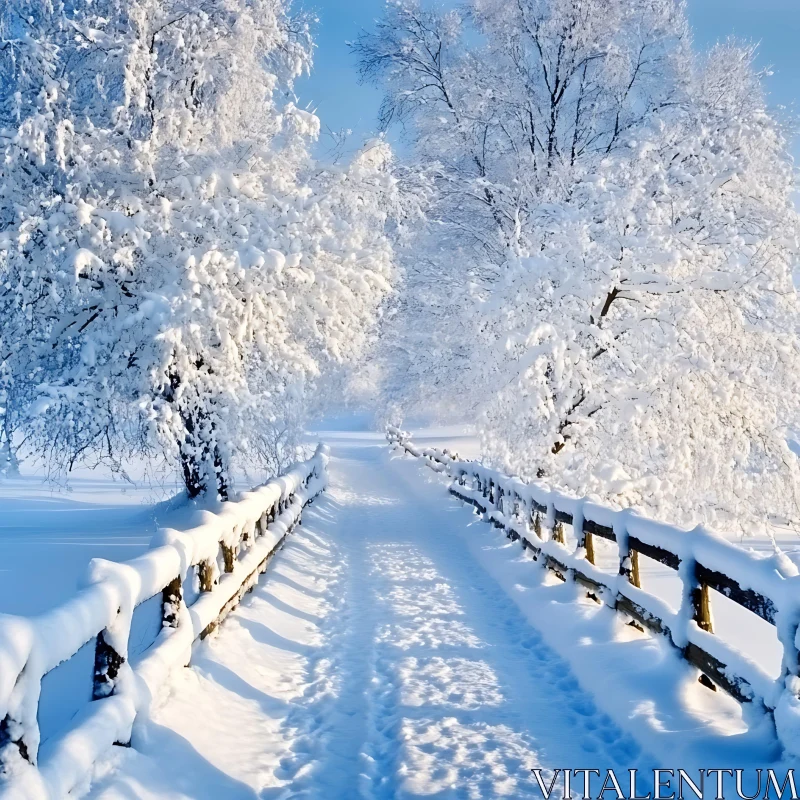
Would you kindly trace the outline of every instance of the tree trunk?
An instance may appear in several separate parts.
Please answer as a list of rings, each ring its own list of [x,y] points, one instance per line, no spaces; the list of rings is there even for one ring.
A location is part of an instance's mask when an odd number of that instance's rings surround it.
[[[229,491],[225,465],[218,445],[210,439],[215,427],[207,414],[202,412],[186,413],[182,412],[186,436],[179,444],[181,467],[185,486],[189,497],[193,498],[213,491],[223,500],[228,499]]]
[[[7,412],[3,416],[3,424],[0,447],[0,475],[15,476],[19,475],[19,462],[12,442],[13,434]]]
[[[188,497],[194,498],[212,491],[222,499],[227,501],[229,494],[226,465],[215,437],[216,425],[208,411],[202,408],[187,408],[180,404],[177,410],[183,423],[184,435],[178,446],[182,474]],[[173,373],[170,377],[170,385],[167,395],[168,402],[175,404],[177,399],[177,389],[181,382],[180,377]]]

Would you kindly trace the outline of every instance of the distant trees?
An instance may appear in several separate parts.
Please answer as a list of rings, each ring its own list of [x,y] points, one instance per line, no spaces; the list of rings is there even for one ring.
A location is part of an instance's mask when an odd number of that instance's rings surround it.
[[[61,468],[87,457],[116,460],[135,450],[151,453],[156,446],[178,461],[190,497],[208,491],[227,495],[232,461],[238,456],[266,456],[267,429],[330,368],[360,358],[393,281],[393,255],[384,228],[398,201],[389,148],[380,140],[370,143],[346,168],[325,171],[314,164],[307,146],[318,135],[319,120],[287,99],[293,82],[310,64],[312,41],[307,18],[279,0],[99,0],[91,4],[22,0],[0,10],[0,144],[5,158],[0,166],[0,381],[8,430],[23,425],[32,445]]]
[[[476,0],[458,10],[438,11],[408,0],[388,5],[386,17],[355,44],[364,77],[385,87],[383,121],[402,120],[413,142],[415,163],[436,189],[428,226],[413,257],[387,357],[398,368],[389,378],[390,400],[471,407],[480,418],[486,455],[512,470],[669,516],[748,527],[760,519],[799,519],[798,465],[786,442],[798,417],[798,304],[790,273],[798,252],[797,217],[791,201],[794,179],[783,127],[767,110],[751,47],[726,42],[703,54],[694,53],[682,5],[674,0]],[[423,327],[434,347],[416,349]],[[417,377],[413,393],[401,378],[410,372]]]

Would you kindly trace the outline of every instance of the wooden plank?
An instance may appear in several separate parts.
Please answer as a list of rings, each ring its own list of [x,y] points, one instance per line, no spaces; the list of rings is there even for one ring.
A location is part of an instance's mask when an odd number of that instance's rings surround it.
[[[679,569],[680,561],[678,556],[672,552],[663,548],[648,543],[633,536],[629,536],[629,547],[647,557],[650,558],[675,570]]]
[[[609,541],[616,542],[616,536],[612,527],[605,526],[590,519],[584,519],[583,527],[586,532],[607,540]]]
[[[554,557],[548,554],[541,554],[541,550],[540,553],[543,557],[545,565],[559,578],[563,581],[566,581],[570,571],[567,566]]]
[[[596,595],[597,595],[607,588],[602,583],[598,582],[581,571],[577,569],[573,569],[573,575],[576,582],[591,590]]]
[[[482,504],[477,500],[472,497],[462,493],[454,485],[448,488],[451,494],[452,494],[462,501],[472,505],[482,513],[486,513],[487,507]]]
[[[698,581],[717,591],[771,624],[775,624],[777,613],[777,608],[771,599],[751,589],[743,589],[735,580],[720,572],[708,568],[697,562],[695,572]]]
[[[671,642],[669,628],[660,618],[650,612],[645,608],[623,594],[617,594],[616,608],[627,614],[653,633],[664,636]]]
[[[555,508],[554,512],[555,521],[570,525],[574,524],[573,523],[573,515],[567,512],[556,509]]]
[[[690,642],[683,652],[687,661],[699,669],[715,683],[742,703],[752,701],[752,690],[747,682],[743,678],[729,676],[727,666],[718,659]]]

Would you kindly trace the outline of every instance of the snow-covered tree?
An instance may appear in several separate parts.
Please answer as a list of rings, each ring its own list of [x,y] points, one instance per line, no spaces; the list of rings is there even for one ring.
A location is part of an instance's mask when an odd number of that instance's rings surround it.
[[[508,469],[683,521],[704,519],[726,527],[800,518],[797,463],[785,439],[798,418],[798,305],[790,274],[797,254],[797,218],[792,205],[793,173],[782,126],[769,113],[751,47],[725,42],[704,55],[693,52],[682,4],[671,0],[521,0],[515,3],[475,0],[468,9],[437,13],[403,0],[390,6],[385,21],[358,42],[364,76],[385,81],[384,118],[403,117],[415,144],[415,158],[438,187],[432,218],[397,328],[391,356],[399,364],[425,331],[433,331],[436,357],[417,367],[419,395],[476,410],[487,456]]]
[[[4,127],[3,206],[11,211],[3,223],[3,348],[9,372],[35,382],[38,393],[29,424],[39,446],[63,465],[90,454],[110,457],[136,446],[150,453],[156,441],[179,460],[187,490],[192,497],[211,487],[226,495],[231,462],[239,455],[259,452],[254,440],[280,415],[281,398],[304,391],[329,368],[361,357],[393,277],[392,253],[383,229],[397,202],[389,149],[382,141],[370,143],[347,168],[326,172],[315,165],[307,149],[320,130],[318,119],[291,102],[291,82],[309,66],[312,44],[306,17],[293,14],[283,0],[107,0],[50,5],[43,0],[31,16],[52,66],[25,74],[31,100],[10,98]],[[1,67],[11,82],[23,85],[17,56],[9,56]],[[14,32],[21,24],[11,19],[3,30]]]

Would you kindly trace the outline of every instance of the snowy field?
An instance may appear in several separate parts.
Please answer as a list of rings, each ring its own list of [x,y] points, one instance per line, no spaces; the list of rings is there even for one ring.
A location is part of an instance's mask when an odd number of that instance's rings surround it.
[[[156,484],[143,478],[131,483],[105,475],[82,470],[71,476],[67,485],[52,485],[43,475],[29,474],[0,480],[0,612],[26,616],[38,614],[68,599],[74,592],[91,558],[100,557],[117,561],[127,560],[143,552],[148,546],[159,519],[174,510],[167,499],[178,494],[177,484],[167,482]]]
[[[186,502],[184,489],[177,476],[162,470],[155,474],[132,468],[126,481],[103,470],[77,469],[66,481],[55,483],[35,472],[27,474],[24,466],[21,477],[0,479],[0,612],[24,616],[37,615],[67,600],[81,584],[90,560],[95,557],[123,562],[146,551],[158,526],[185,527],[201,504]],[[255,474],[238,474],[234,486],[245,491],[264,481],[267,476]]]

